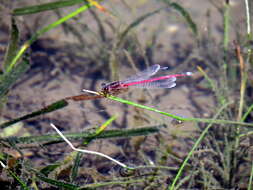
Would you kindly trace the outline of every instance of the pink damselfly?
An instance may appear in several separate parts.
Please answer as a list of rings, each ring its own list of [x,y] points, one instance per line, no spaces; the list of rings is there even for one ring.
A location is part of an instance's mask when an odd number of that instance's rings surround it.
[[[190,72],[179,74],[168,75],[151,78],[154,75],[159,71],[162,70],[167,70],[167,67],[162,67],[158,64],[149,67],[145,70],[136,74],[136,75],[130,77],[124,80],[112,82],[107,84],[103,84],[102,87],[102,92],[105,94],[118,94],[128,89],[128,87],[147,88],[172,88],[176,86],[175,80],[176,81],[178,77],[180,77],[189,76],[193,74]]]
[[[126,79],[121,81],[117,81],[106,84],[102,84],[102,89],[99,93],[92,91],[86,90],[84,89],[83,91],[91,93],[96,95],[92,96],[84,94],[68,97],[64,99],[66,100],[81,101],[99,99],[106,97],[108,95],[116,95],[125,91],[130,87],[149,88],[172,88],[176,86],[176,79],[179,77],[189,76],[193,74],[190,72],[179,74],[168,75],[151,78],[154,75],[159,71],[162,70],[167,70],[168,67],[162,67],[158,64],[152,65],[154,66],[149,67],[145,70],[134,75]]]

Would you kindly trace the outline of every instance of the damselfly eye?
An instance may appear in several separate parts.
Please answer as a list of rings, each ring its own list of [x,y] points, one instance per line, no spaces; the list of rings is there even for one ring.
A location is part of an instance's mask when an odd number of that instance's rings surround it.
[[[101,86],[103,89],[106,85],[106,83],[102,83]]]

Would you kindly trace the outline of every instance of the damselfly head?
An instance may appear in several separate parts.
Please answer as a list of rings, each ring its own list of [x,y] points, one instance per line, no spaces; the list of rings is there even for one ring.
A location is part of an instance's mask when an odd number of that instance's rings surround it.
[[[103,89],[106,85],[106,83],[102,83],[101,86]]]

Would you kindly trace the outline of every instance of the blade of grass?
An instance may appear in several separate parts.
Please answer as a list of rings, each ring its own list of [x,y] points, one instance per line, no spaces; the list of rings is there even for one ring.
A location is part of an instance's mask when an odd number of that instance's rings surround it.
[[[46,107],[31,113],[26,115],[12,120],[4,123],[0,124],[0,129],[6,128],[7,127],[18,122],[28,119],[33,118],[33,117],[48,113],[49,113],[56,110],[61,109],[66,106],[68,105],[68,103],[67,101],[63,99],[53,103]]]
[[[19,183],[24,190],[29,190],[29,189],[25,182],[20,179],[18,175],[15,174],[15,173],[8,169],[8,173]]]
[[[228,2],[226,2],[225,5],[224,9],[223,22],[224,33],[223,34],[223,44],[225,52],[227,51],[229,42],[229,28],[230,24],[229,26],[230,18],[230,6]]]
[[[136,129],[120,130],[108,130],[96,136],[96,139],[111,138],[123,138],[137,136],[146,136],[154,133],[158,133],[159,132],[159,128],[164,127],[163,125],[160,126],[144,127]],[[52,142],[54,143],[63,142],[62,138],[57,134],[48,134],[46,135],[35,136],[21,137],[14,137],[0,138],[0,142],[5,142],[13,144],[22,144],[37,143],[48,142],[48,143]],[[65,137],[71,140],[89,139],[95,136],[93,135],[97,132],[85,131],[84,132],[72,133],[63,133]]]
[[[148,14],[143,15],[138,18],[133,22],[121,33],[119,37],[119,41],[117,45],[115,46],[117,47],[121,44],[125,37],[128,33],[131,30],[137,26],[143,21],[153,15],[160,12],[163,8],[160,8],[152,12],[146,13]]]
[[[179,12],[181,16],[183,16],[190,28],[195,36],[199,35],[198,34],[198,31],[197,26],[193,20],[192,19],[190,15],[180,4],[173,2],[172,2],[169,0],[161,0],[170,7],[174,9],[178,12]]]
[[[113,116],[102,125],[97,129],[96,128],[95,134],[96,136],[100,134],[106,129],[109,124],[111,124],[115,119],[116,121],[117,116]]]
[[[249,182],[247,190],[252,190],[253,184],[252,186],[253,178],[253,162],[252,160],[251,167],[251,172],[249,180]]]
[[[11,33],[9,43],[7,49],[7,54],[6,52],[3,65],[3,69],[6,70],[6,69],[11,62],[14,57],[15,57],[17,49],[18,49],[19,37],[19,31],[14,18],[13,16],[11,19]]]
[[[200,66],[197,66],[197,68],[199,71],[209,83],[211,87],[214,92],[217,91],[217,87],[215,83],[213,81],[207,74]]]
[[[182,6],[177,3],[173,2],[174,3],[169,3],[169,6],[173,8],[177,11],[183,16],[190,28],[194,35],[196,36],[198,35],[198,31],[197,26],[193,20],[192,19],[190,15]]]
[[[168,190],[173,190],[176,188],[174,188],[177,182],[182,174],[183,170],[185,167],[190,158],[195,150],[199,145],[204,138],[210,128],[212,127],[213,123],[210,123],[203,131],[197,140],[194,144],[191,150],[188,154],[184,161],[183,162],[179,170],[170,187],[168,187]],[[216,114],[215,113],[214,120],[215,120],[229,104],[225,104],[227,105],[222,106]]]
[[[78,186],[73,184],[60,181],[49,178],[40,173],[33,169],[30,169],[34,172],[35,172],[37,178],[47,183],[60,188],[71,190],[78,190]]]
[[[114,179],[113,181],[105,182],[96,183],[88,184],[84,185],[79,188],[80,190],[84,190],[99,189],[113,189],[109,187],[107,188],[102,188],[107,186],[111,186],[115,185],[114,186],[118,185],[121,186],[129,184],[133,185],[134,184],[138,183],[142,183],[146,181],[148,179],[144,178],[138,179],[134,178],[136,179],[131,179],[121,180],[117,179],[117,180]]]
[[[73,166],[71,170],[70,181],[70,182],[74,182],[75,181],[77,176],[78,176],[78,170],[82,156],[83,154],[81,152],[77,152],[76,156],[75,157]]]
[[[113,122],[113,121],[118,117],[114,116],[112,117],[108,120],[102,125],[98,128],[96,129],[95,133],[85,140],[83,143],[85,145],[89,144],[92,140],[102,133],[103,133],[107,126]]]
[[[112,100],[137,107],[151,111],[162,114],[163,115],[173,118],[177,120],[185,121],[198,122],[206,123],[219,124],[224,124],[239,125],[247,127],[253,127],[253,123],[247,123],[243,122],[226,120],[214,119],[195,118],[188,118],[175,115],[165,112],[159,110],[155,108],[150,107],[143,105],[117,97],[111,95],[107,95],[106,97]]]
[[[47,176],[53,171],[60,166],[62,165],[59,163],[55,164],[52,164],[48,165],[40,170],[40,173],[46,176]]]
[[[60,8],[72,6],[78,4],[85,2],[85,0],[62,0],[64,1],[59,1],[47,3],[36,5],[23,7],[21,8],[14,9],[12,13],[13,16],[19,16],[24,15],[37,13]]]
[[[18,61],[24,53],[30,46],[33,42],[37,40],[39,36],[40,37],[43,34],[54,28],[70,19],[84,11],[91,7],[90,3],[79,8],[66,16],[62,18],[61,18],[55,22],[52,23],[38,31],[32,36],[30,40],[26,41],[20,49],[10,64],[7,68],[6,72],[10,72],[17,63]]]
[[[242,118],[241,121],[245,121],[245,120],[252,111],[253,109],[253,104],[252,104],[245,113]]]
[[[87,0],[90,4],[95,6],[95,7],[101,11],[106,12],[107,12],[106,8],[104,7],[96,1],[94,0]]]
[[[30,65],[29,61],[27,57],[28,56],[24,56],[24,57],[21,63],[16,65],[14,65],[16,66],[9,71],[11,72],[6,72],[2,75],[0,77],[0,98],[2,98],[16,81],[29,69]]]
[[[244,102],[245,96],[245,92],[247,84],[247,80],[248,76],[247,75],[246,68],[243,57],[241,53],[241,49],[239,45],[237,43],[236,46],[236,52],[237,58],[239,62],[240,68],[241,77],[240,90],[240,96],[239,107],[237,120],[240,121],[242,117]]]
[[[24,190],[29,190],[29,189],[25,182],[21,179],[20,179],[18,175],[17,175],[12,171],[4,164],[2,163],[4,162],[0,161],[1,166],[5,169],[6,169],[9,174],[19,183]]]

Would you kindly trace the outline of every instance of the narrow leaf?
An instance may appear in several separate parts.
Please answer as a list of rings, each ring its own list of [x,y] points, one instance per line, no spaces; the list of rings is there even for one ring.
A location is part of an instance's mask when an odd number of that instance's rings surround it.
[[[29,189],[24,181],[21,180],[23,179],[19,179],[21,178],[9,169],[7,169],[8,173],[19,183],[24,190],[29,190]]]
[[[105,130],[108,125],[113,122],[116,118],[116,116],[114,116],[112,117],[103,124],[96,129],[95,133],[88,138],[86,138],[86,140],[82,143],[85,145],[89,144],[89,143]]]
[[[48,174],[49,174],[61,165],[59,164],[52,164],[48,165],[40,170],[40,173],[45,174],[43,175],[48,176]]]
[[[71,182],[74,182],[76,178],[78,175],[78,170],[82,156],[83,154],[81,152],[77,152],[74,162],[74,164],[71,171],[71,177],[70,175]]]
[[[58,101],[53,103],[46,107],[39,110],[26,115],[12,120],[4,123],[2,124],[0,124],[0,129],[5,128],[15,123],[28,119],[33,118],[33,117],[48,113],[62,108],[68,105],[68,102],[65,100],[60,100]]]
[[[24,58],[22,62],[18,64],[9,71],[11,72],[7,72],[2,75],[0,79],[0,98],[2,98],[12,86],[29,68],[30,66],[29,61],[27,57],[28,56],[24,56]]]
[[[161,8],[158,9],[152,12],[146,13],[148,14],[142,15],[142,16],[138,18],[127,27],[121,34],[119,38],[120,39],[118,45],[120,45],[123,40],[130,30],[131,30],[137,26],[143,21],[153,15],[161,11],[163,9]]]
[[[17,53],[16,55],[11,62],[6,71],[7,72],[11,72],[11,71],[17,64],[19,60],[27,50],[33,42],[37,40],[40,36],[52,29],[72,18],[77,15],[84,11],[85,11],[92,5],[86,4],[77,9],[66,16],[61,18],[54,22],[48,25],[35,33],[34,34],[31,38],[22,45],[20,49]]]
[[[190,27],[192,31],[194,34],[195,35],[197,36],[198,32],[197,26],[192,19],[190,15],[182,6],[178,4],[173,2],[174,3],[169,3],[169,6],[173,8],[181,14],[185,19],[187,23]]]
[[[38,172],[36,172],[36,177],[45,182],[54,186],[65,189],[72,190],[77,190],[78,188],[78,186],[73,184],[60,181],[52,179],[49,178]]]
[[[85,2],[84,0],[62,0],[64,1],[59,1],[48,3],[37,5],[14,9],[12,13],[15,16],[19,16],[24,15],[37,13],[45,11],[52,10],[65,7],[71,6]]]
[[[96,139],[109,138],[120,138],[118,137],[124,138],[128,137],[137,136],[150,135],[150,134],[159,132],[159,128],[165,126],[163,125],[159,126],[149,127],[137,128],[139,129],[118,130],[109,130],[105,131],[97,136],[96,135]],[[23,137],[16,137],[0,138],[0,142],[5,142],[13,144],[36,143],[35,142],[39,143],[44,142],[55,142],[53,143],[59,142],[63,142],[64,140],[57,134],[48,134],[46,135],[35,136]],[[93,135],[97,133],[96,132],[84,131],[86,132],[70,133],[64,133],[64,136],[70,140],[89,139],[95,136]]]
[[[101,11],[106,12],[107,11],[105,7],[104,7],[96,1],[94,0],[86,0],[91,4],[95,6],[95,7]]]
[[[3,69],[6,70],[6,69],[11,62],[12,60],[15,56],[18,48],[19,36],[19,31],[14,18],[12,16],[11,23],[11,33],[9,42],[6,55],[5,56],[4,62],[3,65]]]

